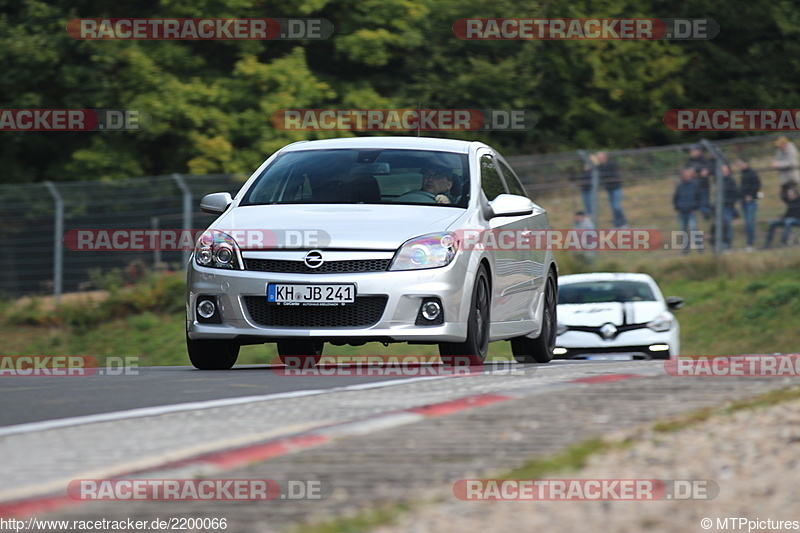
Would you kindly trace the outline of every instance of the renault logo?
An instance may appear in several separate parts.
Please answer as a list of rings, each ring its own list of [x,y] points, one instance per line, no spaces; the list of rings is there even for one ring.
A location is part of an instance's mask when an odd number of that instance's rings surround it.
[[[617,329],[614,325],[610,323],[606,323],[600,328],[600,332],[604,339],[608,340],[614,338],[617,333]]]
[[[304,258],[304,263],[308,268],[315,269],[320,267],[324,262],[321,251],[317,250],[313,250],[308,252]]]

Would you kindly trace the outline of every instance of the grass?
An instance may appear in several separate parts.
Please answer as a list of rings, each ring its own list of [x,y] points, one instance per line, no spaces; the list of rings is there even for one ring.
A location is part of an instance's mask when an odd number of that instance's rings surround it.
[[[665,295],[684,296],[685,307],[676,312],[681,325],[682,353],[689,355],[729,355],[747,353],[794,352],[800,344],[800,329],[794,327],[791,318],[800,315],[800,249],[788,248],[779,250],[725,255],[716,258],[707,253],[691,256],[663,257],[658,254],[627,260],[618,252],[607,252],[594,266],[594,270],[648,272],[659,282]],[[184,342],[184,280],[180,273],[149,277],[135,286],[108,285],[106,297],[73,295],[57,308],[44,299],[29,298],[3,307],[0,316],[0,355],[112,355],[137,357],[140,365],[187,365]],[[377,342],[358,347],[326,345],[325,355],[436,355],[435,346],[396,344],[385,347]],[[244,364],[270,363],[276,355],[275,345],[243,346],[239,361]],[[589,268],[565,252],[560,252],[558,258],[561,274],[585,271]],[[511,355],[509,342],[490,344],[490,359],[509,359]]]
[[[646,438],[646,432],[636,432],[640,437],[611,442],[600,438],[593,438],[569,447],[562,451],[545,457],[531,459],[518,468],[492,476],[492,479],[539,479],[558,474],[569,474],[580,470],[588,464],[589,458],[633,446]],[[653,423],[650,428],[657,433],[676,432],[702,423],[716,416],[729,416],[735,412],[747,409],[764,408],[783,403],[800,399],[800,388],[788,388],[768,392],[755,397],[730,403],[722,407],[702,409]],[[370,531],[376,527],[395,523],[402,513],[419,509],[425,506],[437,503],[437,501],[418,501],[413,503],[401,502],[363,511],[353,516],[311,525],[304,525],[292,530],[292,533],[362,533]]]

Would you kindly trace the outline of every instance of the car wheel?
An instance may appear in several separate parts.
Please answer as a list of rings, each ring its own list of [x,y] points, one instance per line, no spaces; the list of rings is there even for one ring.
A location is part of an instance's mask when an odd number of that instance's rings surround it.
[[[290,339],[277,342],[277,348],[281,361],[287,366],[295,368],[307,368],[315,366],[321,359],[324,346],[324,341],[309,339]]]
[[[186,339],[187,349],[190,360],[193,366],[201,370],[226,370],[232,368],[238,357],[240,346],[232,341],[220,340],[193,340],[189,338],[187,333]]]
[[[485,360],[488,349],[490,322],[490,302],[491,298],[488,277],[485,266],[481,265],[478,271],[473,289],[468,320],[467,339],[462,343],[439,343],[439,351],[443,363],[450,365],[479,365]]]
[[[557,304],[556,297],[557,293],[555,279],[551,275],[547,281],[545,292],[545,299],[542,320],[542,328],[539,336],[534,339],[527,337],[519,337],[511,340],[512,352],[515,359],[518,363],[547,363],[552,360],[556,337],[557,323]]]

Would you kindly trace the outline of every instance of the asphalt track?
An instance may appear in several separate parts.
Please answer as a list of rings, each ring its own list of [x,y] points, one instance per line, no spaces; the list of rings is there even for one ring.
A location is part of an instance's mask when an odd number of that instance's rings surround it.
[[[0,410],[0,427],[44,421],[161,406],[303,391],[332,389],[339,387],[387,381],[406,380],[414,375],[427,376],[438,373],[448,373],[439,365],[416,368],[408,365],[400,372],[393,372],[391,368],[372,365],[368,368],[342,365],[336,371],[334,365],[321,365],[319,373],[308,372],[287,376],[281,365],[241,365],[226,371],[200,371],[190,367],[132,367],[120,376],[120,369],[100,369],[92,376],[22,376],[0,375],[0,405],[14,407]],[[568,364],[599,365],[603,362],[575,361],[554,361],[547,366],[555,367]],[[512,362],[486,363],[486,370],[509,368]],[[520,368],[536,369],[538,365],[520,365]]]

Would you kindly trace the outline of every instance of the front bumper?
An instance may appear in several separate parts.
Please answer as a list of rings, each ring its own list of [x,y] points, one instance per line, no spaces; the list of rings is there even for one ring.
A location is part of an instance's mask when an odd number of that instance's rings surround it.
[[[474,276],[469,274],[466,264],[457,259],[447,267],[413,271],[318,274],[296,274],[239,270],[227,270],[201,267],[191,261],[188,268],[186,326],[190,339],[228,339],[244,344],[268,342],[278,339],[320,337],[334,343],[357,343],[370,341],[435,343],[442,342],[462,342],[466,339],[469,302]],[[371,298],[375,322],[368,325],[348,326],[341,307],[281,307],[290,310],[283,314],[273,306],[265,310],[267,283],[355,283],[357,298]],[[445,319],[441,325],[421,326],[415,324],[423,299],[431,297],[440,298]],[[198,323],[196,307],[198,296],[216,297],[221,315],[221,324]],[[315,326],[292,325],[294,320],[304,321],[316,315],[336,318],[336,320],[310,320]],[[374,304],[380,298],[385,299],[385,307],[375,313]],[[265,325],[272,317],[281,315],[277,325]]]
[[[557,336],[554,357],[562,359],[584,359],[591,355],[602,354],[629,354],[635,359],[665,359],[678,352],[675,334],[672,330],[664,332],[655,332],[647,328],[643,328],[621,333],[615,338],[610,340],[603,340],[597,333],[571,330],[561,335]],[[664,349],[665,345],[669,349]]]

